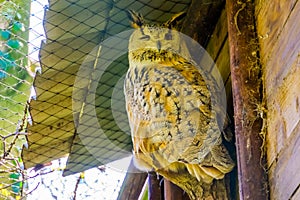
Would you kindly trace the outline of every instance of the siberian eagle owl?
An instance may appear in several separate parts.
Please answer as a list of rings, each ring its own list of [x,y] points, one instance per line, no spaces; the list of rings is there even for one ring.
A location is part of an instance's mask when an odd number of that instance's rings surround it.
[[[146,171],[155,171],[184,189],[177,181],[169,177],[168,174],[180,175],[182,173],[187,173],[201,182],[210,183],[215,179],[221,179],[234,168],[234,164],[222,142],[221,131],[216,121],[211,119],[217,118],[218,113],[211,107],[211,90],[215,88],[208,85],[199,70],[191,61],[186,59],[190,56],[185,44],[180,35],[173,27],[179,19],[183,19],[184,13],[180,13],[174,16],[168,21],[159,25],[153,25],[145,24],[142,16],[129,10],[129,17],[132,25],[135,29],[129,40],[129,68],[125,78],[124,88],[127,112],[132,135],[134,163],[140,169]]]

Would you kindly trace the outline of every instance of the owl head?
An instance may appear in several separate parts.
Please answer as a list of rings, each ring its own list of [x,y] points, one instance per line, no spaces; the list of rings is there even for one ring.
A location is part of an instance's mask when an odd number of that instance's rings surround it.
[[[160,24],[147,24],[141,15],[133,11],[128,11],[128,15],[132,26],[135,30],[132,34],[129,41],[129,56],[131,56],[131,59],[138,59],[152,62],[156,60],[174,58],[175,54],[180,54],[182,51],[182,47],[183,43],[179,32],[175,30],[176,25],[184,18],[186,12],[181,12],[175,15],[170,19],[164,23]]]

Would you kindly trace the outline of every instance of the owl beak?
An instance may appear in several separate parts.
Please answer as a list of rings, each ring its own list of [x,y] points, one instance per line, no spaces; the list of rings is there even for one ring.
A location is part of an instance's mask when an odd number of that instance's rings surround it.
[[[159,41],[157,41],[157,48],[160,53],[161,50],[161,42]]]

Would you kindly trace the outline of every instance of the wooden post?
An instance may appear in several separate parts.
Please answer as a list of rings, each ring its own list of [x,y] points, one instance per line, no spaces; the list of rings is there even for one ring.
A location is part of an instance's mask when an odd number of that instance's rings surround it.
[[[147,173],[139,171],[134,165],[132,160],[128,168],[128,172],[124,180],[117,199],[118,200],[138,199],[142,190],[144,184],[147,178]]]
[[[210,39],[210,37],[221,14],[221,12],[224,7],[225,0],[212,1],[212,2],[205,0],[192,0],[190,7],[185,20],[182,26],[182,32],[187,35],[191,37],[201,45],[204,47],[206,47]]]
[[[149,189],[148,196],[148,200],[163,200],[162,193],[161,184],[161,180],[157,174],[153,172],[149,172],[151,173],[148,173],[148,185]]]
[[[239,189],[240,199],[257,199],[261,200],[268,199],[267,189],[268,189],[267,175],[264,167],[266,165],[262,150],[263,141],[260,135],[262,128],[262,121],[261,114],[259,109],[262,102],[262,71],[259,56],[259,48],[256,31],[255,16],[255,5],[253,1],[245,0],[239,0],[238,2],[234,0],[226,0],[226,5],[228,20],[228,32],[230,51],[230,63],[232,82],[232,86],[234,105],[235,125],[238,171]]]
[[[190,199],[187,194],[181,188],[174,184],[170,181],[166,179],[164,179],[164,199],[167,200],[190,200]]]

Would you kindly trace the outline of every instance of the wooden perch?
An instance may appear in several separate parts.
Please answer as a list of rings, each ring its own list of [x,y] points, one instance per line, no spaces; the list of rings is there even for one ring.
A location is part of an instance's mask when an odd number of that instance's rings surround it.
[[[149,187],[148,200],[163,200],[161,184],[161,177],[154,172],[149,172],[148,175],[148,183]]]
[[[147,178],[147,173],[143,172],[140,172],[134,165],[132,160],[127,171],[128,171],[123,182],[123,184],[120,190],[119,195],[117,199],[119,200],[138,199],[142,190],[144,184]]]
[[[263,121],[260,109],[262,101],[262,74],[259,55],[259,48],[256,31],[255,16],[254,12],[255,4],[251,1],[245,0],[241,0],[237,2],[233,0],[227,0],[226,5],[228,20],[228,32],[230,51],[230,62],[232,82],[232,86],[234,105],[235,127],[237,155],[238,174],[240,199],[257,199],[261,200],[268,199],[267,188],[267,175],[264,168],[265,164],[264,154],[262,150],[263,140],[260,135],[262,130]]]
[[[164,199],[167,200],[190,200],[186,192],[184,192],[181,188],[174,184],[170,181],[166,179],[164,179]]]

